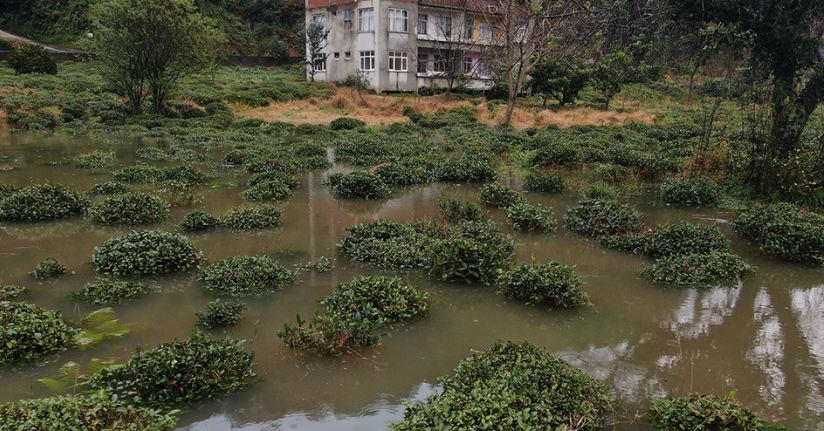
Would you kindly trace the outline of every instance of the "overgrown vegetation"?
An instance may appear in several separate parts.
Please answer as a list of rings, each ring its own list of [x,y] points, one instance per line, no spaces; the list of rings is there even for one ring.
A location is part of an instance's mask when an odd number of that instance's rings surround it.
[[[86,213],[88,219],[94,223],[107,225],[112,224],[128,224],[133,225],[159,223],[169,217],[169,203],[155,196],[139,192],[128,192],[113,197],[107,198],[100,202],[90,205]]]
[[[272,205],[263,205],[254,207],[237,207],[228,211],[220,218],[223,222],[223,225],[234,230],[249,230],[280,226],[282,212]]]
[[[742,213],[733,223],[734,229],[740,238],[760,245],[760,250],[768,254],[778,256],[791,261],[816,266],[824,266],[824,216],[798,207],[788,203],[769,204],[771,205],[756,204]]]
[[[32,222],[57,219],[82,214],[89,203],[88,199],[76,191],[65,186],[57,184],[37,184],[20,189],[10,194],[4,199],[0,200],[0,220],[24,222]]]
[[[297,279],[296,275],[285,268],[269,257],[261,256],[233,256],[219,261],[205,268],[200,277],[206,289],[222,294],[234,296],[261,295],[267,294],[283,288],[287,284],[294,283]]]
[[[3,347],[0,351],[0,365],[6,365],[34,361],[42,358],[62,348],[72,342],[78,330],[70,327],[63,321],[60,312],[48,310],[23,301],[8,302],[3,300],[0,304],[0,343]]]
[[[711,206],[717,203],[721,194],[721,190],[719,186],[703,178],[699,180],[678,179],[665,183],[662,188],[662,200],[666,203],[693,206]]]
[[[714,252],[671,256],[658,259],[654,265],[644,268],[640,274],[653,283],[659,284],[701,287],[710,287],[720,284],[735,281],[752,272],[752,267],[743,261],[739,256],[727,252],[715,251]]]
[[[242,318],[242,314],[247,305],[241,301],[226,301],[222,302],[218,299],[208,303],[205,312],[198,311],[194,313],[199,319],[198,324],[209,329],[228,326],[236,323]]]
[[[544,306],[562,308],[570,308],[589,304],[589,295],[582,289],[583,281],[574,271],[573,267],[553,261],[546,264],[535,264],[519,265],[512,269],[501,274],[497,281],[508,297],[524,301],[528,304],[535,306]]]
[[[186,271],[196,266],[201,260],[200,254],[188,240],[180,234],[158,231],[134,231],[126,235],[109,239],[100,246],[96,248],[91,261],[97,268],[98,272],[110,274],[117,276],[138,276],[160,274]]]
[[[641,220],[641,213],[626,204],[621,204],[614,200],[592,199],[586,199],[581,201],[577,207],[569,208],[564,216],[564,220],[567,228],[582,234],[597,237],[608,235],[622,235],[640,231],[643,227]]]
[[[38,263],[37,267],[28,274],[38,279],[57,278],[66,275],[74,274],[74,272],[69,270],[67,267],[61,264],[54,258],[50,257]]]
[[[658,430],[687,429],[697,431],[730,430],[753,431],[778,431],[787,430],[782,426],[767,422],[760,416],[741,404],[732,394],[725,396],[692,393],[682,397],[659,400],[653,400],[647,416]]]
[[[178,225],[179,229],[184,232],[196,232],[212,230],[223,226],[223,222],[219,217],[211,215],[203,211],[197,210],[186,214]]]
[[[71,299],[96,305],[105,305],[123,302],[143,296],[151,292],[150,288],[147,284],[135,281],[126,281],[111,279],[100,279],[95,283],[90,283],[71,294]]]
[[[359,315],[365,319],[385,325],[389,325],[425,315],[429,312],[428,299],[429,295],[418,291],[415,287],[405,282],[399,277],[372,276],[358,277],[351,281],[338,284],[333,293],[325,298],[322,302],[328,315],[338,314],[342,316],[354,316]]]

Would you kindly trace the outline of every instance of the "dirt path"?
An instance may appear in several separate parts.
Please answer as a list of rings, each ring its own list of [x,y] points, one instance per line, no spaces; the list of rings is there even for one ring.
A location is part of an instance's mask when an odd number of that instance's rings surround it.
[[[67,48],[55,45],[46,44],[41,42],[36,41],[20,36],[7,32],[3,30],[0,30],[0,38],[4,38],[16,40],[22,42],[31,44],[35,44],[43,46],[46,50],[50,52],[61,53],[82,53],[83,51],[75,49]]]

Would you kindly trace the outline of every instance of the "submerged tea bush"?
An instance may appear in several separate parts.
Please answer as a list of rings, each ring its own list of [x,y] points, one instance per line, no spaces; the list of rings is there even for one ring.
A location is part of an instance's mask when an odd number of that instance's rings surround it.
[[[427,248],[427,257],[430,274],[443,281],[472,283],[473,282],[488,282],[494,279],[499,271],[508,265],[509,255],[493,245],[473,239],[459,237],[437,241]]]
[[[243,311],[246,307],[242,301],[232,301],[222,302],[218,299],[208,303],[205,312],[194,312],[199,320],[198,324],[208,329],[227,326],[235,324],[241,319]]]
[[[158,197],[139,192],[130,192],[105,199],[98,203],[92,204],[87,211],[87,218],[94,223],[101,224],[147,224],[160,222],[169,217],[169,204]]]
[[[97,184],[87,193],[94,195],[104,195],[125,193],[129,191],[129,188],[125,185],[121,183],[114,181],[104,182],[104,183]]]
[[[272,205],[264,205],[256,207],[236,207],[226,212],[221,218],[225,226],[234,230],[247,230],[263,228],[280,226],[281,222],[280,218],[283,213]]]
[[[710,206],[715,204],[720,197],[721,193],[720,186],[703,178],[699,180],[685,179],[678,179],[670,181],[663,185],[662,190],[662,199],[665,203],[694,206]]]
[[[737,220],[733,222],[734,228],[739,237],[747,241],[761,244],[760,250],[768,254],[778,256],[794,262],[817,266],[824,266],[824,216],[808,211],[803,210],[791,204],[784,203],[768,205],[756,204],[741,214]]]
[[[452,234],[447,227],[430,222],[420,221],[406,224],[384,219],[379,219],[374,222],[349,226],[345,229],[351,234],[341,239],[341,249],[352,260],[371,263],[381,267],[396,268],[417,268],[425,266],[427,261],[426,249],[437,240],[449,238]]]
[[[160,274],[186,271],[196,266],[201,260],[200,255],[187,239],[180,234],[157,231],[134,231],[126,235],[107,240],[100,246],[95,248],[95,252],[92,258],[92,263],[96,265],[98,272],[107,273],[118,276],[136,276]]]
[[[401,277],[367,276],[357,278],[351,281],[338,284],[333,293],[325,298],[323,302],[327,314],[348,317],[359,315],[365,319],[383,324],[390,324],[407,320],[424,315],[428,312],[428,294],[420,292],[413,286],[403,281]]]
[[[366,126],[366,122],[358,119],[345,117],[341,117],[334,120],[330,122],[330,130],[351,130],[360,127]]]
[[[509,188],[503,185],[497,184],[486,184],[481,187],[479,194],[479,197],[482,204],[498,208],[505,208],[518,203],[525,202],[523,196],[516,191]]]
[[[247,353],[242,347],[242,342],[228,339],[215,339],[206,334],[198,332],[192,334],[188,340],[165,343],[149,351],[142,351],[139,347],[134,356],[126,363],[105,368],[90,378],[88,383],[91,388],[100,389],[137,405],[160,409],[169,409],[199,400],[214,398],[239,389],[248,384],[255,375],[252,371],[254,354]]]
[[[640,274],[653,283],[673,285],[708,287],[737,280],[752,272],[752,267],[743,261],[739,256],[730,253],[717,251],[703,254],[678,255],[659,259],[656,264],[643,269]]]
[[[745,407],[731,395],[723,397],[710,394],[689,394],[682,397],[651,401],[650,412],[646,415],[658,430],[718,431],[725,430],[756,431],[775,431],[786,430],[783,426],[768,423],[749,409]]]
[[[713,252],[727,252],[729,247],[726,239],[717,226],[697,225],[683,222],[678,224],[666,224],[660,225],[640,235],[641,243],[641,249],[637,252],[656,258],[667,256],[673,256],[695,254],[705,254]]]
[[[76,167],[84,169],[102,169],[108,167],[116,158],[114,150],[107,151],[95,150],[90,153],[80,154],[73,159]]]
[[[178,419],[169,415],[165,415],[155,410],[134,407],[102,394],[95,394],[87,396],[82,395],[23,400],[18,402],[0,405],[0,431],[21,430],[64,430],[105,431],[172,431]]]
[[[374,199],[378,200],[387,198],[389,195],[389,189],[378,176],[365,171],[356,171],[348,174],[337,173],[330,175],[327,181],[332,188],[332,193],[335,197],[344,198]]]
[[[274,181],[282,183],[286,185],[293,190],[299,187],[299,181],[293,176],[289,174],[281,172],[263,172],[252,175],[248,182],[248,186],[253,186],[270,181]]]
[[[61,264],[54,258],[48,258],[38,263],[37,267],[31,272],[29,274],[34,277],[40,279],[53,278],[60,277],[64,275],[74,274],[74,272],[69,270],[67,267]]]
[[[554,213],[552,211],[530,203],[523,201],[507,206],[504,210],[508,220],[514,229],[518,230],[534,232],[555,232],[555,221],[553,217]]]
[[[30,222],[57,219],[82,214],[89,202],[82,194],[62,185],[40,184],[26,187],[16,191],[0,201],[0,220]]]
[[[186,214],[178,225],[179,229],[184,232],[198,232],[222,227],[223,223],[219,217],[211,215],[203,211],[198,210]]]
[[[273,292],[282,288],[287,284],[297,281],[296,275],[277,263],[277,261],[267,257],[243,256],[234,256],[219,261],[205,268],[200,277],[206,289],[220,293],[234,296],[257,295],[262,295]]]
[[[381,178],[384,183],[390,186],[408,186],[433,182],[433,171],[435,167],[433,163],[427,160],[420,158],[408,158],[397,162],[387,163],[380,164],[373,169],[375,175]]]
[[[549,173],[544,174],[528,174],[524,181],[523,188],[528,191],[550,193],[560,193],[566,188],[566,181],[564,177]]]
[[[302,321],[298,315],[295,327],[285,323],[283,329],[278,331],[277,335],[286,346],[291,349],[300,349],[328,356],[339,356],[345,353],[349,353],[361,348],[380,344],[381,336],[373,333],[378,323],[364,319],[359,316],[345,317],[339,314],[325,315],[315,312],[310,322]]]
[[[460,424],[461,429],[509,428],[504,424],[513,424],[512,428],[535,430],[562,430],[573,424],[576,430],[593,431],[602,429],[613,412],[611,405],[612,397],[604,385],[562,360],[527,342],[516,343],[499,341],[489,349],[464,360],[451,375],[439,378],[443,389],[423,402],[408,405],[404,414],[404,421],[392,424],[393,431],[443,429],[445,424]]]
[[[120,170],[113,172],[113,179],[116,181],[133,184],[150,184],[162,181],[165,177],[164,169],[155,166],[145,165],[137,165],[124,168]]]
[[[99,305],[118,303],[137,298],[148,294],[151,290],[147,284],[134,281],[125,281],[110,279],[99,279],[97,283],[89,283],[79,290],[71,293],[71,299],[92,304]]]
[[[24,301],[14,302],[1,301],[0,306],[0,345],[0,365],[5,365],[32,361],[46,356],[72,342],[78,330],[70,327],[62,320],[60,312],[47,310]]]
[[[242,192],[241,195],[244,199],[251,201],[258,202],[270,200],[283,200],[292,196],[292,189],[286,184],[280,181],[273,180],[259,183]]]
[[[466,203],[458,199],[449,198],[445,199],[438,199],[438,207],[440,212],[447,220],[454,221],[459,221],[463,220],[468,221],[479,221],[483,219],[483,212],[478,204]]]
[[[9,301],[21,297],[27,293],[27,289],[25,286],[11,285],[2,285],[0,288],[0,301]]]
[[[641,214],[628,205],[611,200],[586,199],[581,201],[577,207],[569,208],[564,216],[564,220],[567,228],[581,234],[597,237],[608,235],[618,235],[636,232],[642,229]]]
[[[477,157],[465,157],[461,159],[446,161],[438,166],[434,172],[435,176],[439,181],[446,182],[486,182],[494,180],[499,176],[492,165],[487,161]]]
[[[538,264],[520,265],[509,271],[502,273],[497,280],[508,297],[525,301],[531,305],[538,305],[562,308],[568,308],[586,305],[589,303],[589,295],[581,288],[583,281],[574,271],[573,267],[553,261],[546,264]]]

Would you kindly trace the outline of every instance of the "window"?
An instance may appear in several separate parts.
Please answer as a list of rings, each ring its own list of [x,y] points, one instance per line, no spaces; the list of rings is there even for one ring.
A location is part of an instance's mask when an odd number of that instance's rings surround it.
[[[344,21],[351,21],[353,18],[353,11],[351,10],[347,10],[345,11],[344,12]]]
[[[464,73],[469,73],[472,71],[473,65],[472,58],[470,57],[464,57]]]
[[[427,25],[428,15],[426,14],[418,14],[417,30],[417,34],[422,35],[428,34],[427,33]]]
[[[360,70],[369,71],[375,70],[375,53],[374,49],[369,51],[360,51]]]
[[[346,60],[350,60],[351,58],[351,52],[348,51],[344,53],[344,59]]]
[[[340,60],[340,54],[339,52],[335,52],[333,56],[335,60]]]
[[[404,9],[395,9],[392,8],[388,9],[389,17],[389,32],[408,32],[408,11]]]
[[[408,69],[408,57],[406,52],[389,51],[389,71],[406,72]]]
[[[374,32],[374,8],[365,8],[363,9],[359,9],[359,32]]]
[[[428,54],[418,54],[417,69],[417,73],[422,74],[426,74],[427,72]]]
[[[472,39],[474,36],[474,20],[470,19],[466,19],[465,22],[465,38],[468,39]]]
[[[324,30],[328,29],[327,28],[326,23],[326,15],[324,14],[314,14],[312,18],[313,23],[318,23],[322,25]]]
[[[488,60],[480,60],[478,64],[478,69],[477,74],[478,76],[487,78],[492,77],[493,73],[489,63]]]
[[[314,70],[320,72],[326,71],[327,67],[326,66],[326,54],[320,53],[319,54],[315,54],[314,61],[313,59]]]
[[[452,18],[444,16],[435,16],[435,35],[440,38],[451,38],[452,24]]]
[[[494,36],[492,25],[488,22],[480,22],[480,39],[483,41],[492,41]]]
[[[433,70],[436,72],[446,72],[447,68],[446,60],[444,56],[439,55],[435,54],[434,57]]]

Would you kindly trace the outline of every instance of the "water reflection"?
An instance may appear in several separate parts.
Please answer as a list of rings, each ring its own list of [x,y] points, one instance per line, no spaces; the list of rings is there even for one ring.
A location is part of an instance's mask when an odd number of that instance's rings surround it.
[[[759,327],[752,345],[745,358],[765,374],[762,384],[758,388],[758,392],[765,403],[773,408],[780,410],[783,399],[783,389],[786,383],[786,376],[782,368],[784,357],[784,334],[778,317],[771,302],[771,298],[767,288],[763,286],[755,298],[753,320]]]
[[[805,402],[800,405],[799,416],[810,418],[817,415],[817,419],[808,419],[805,424],[808,429],[824,430],[824,385],[822,381],[824,374],[824,325],[824,284],[807,289],[792,289],[791,294],[791,306],[797,320],[798,328],[807,344],[807,349],[815,363],[808,366],[799,363],[797,371],[801,378],[802,385],[807,392]]]
[[[694,339],[709,333],[711,327],[723,324],[726,317],[732,314],[741,293],[742,286],[740,283],[736,288],[722,287],[716,287],[703,292],[695,289],[685,290],[684,299],[679,309],[675,310],[671,321],[663,322],[663,325],[682,338],[689,339]]]

